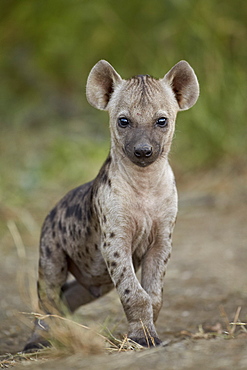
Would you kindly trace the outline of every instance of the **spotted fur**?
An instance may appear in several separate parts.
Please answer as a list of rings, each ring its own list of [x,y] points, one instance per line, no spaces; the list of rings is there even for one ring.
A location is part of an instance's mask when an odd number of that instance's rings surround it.
[[[96,179],[69,192],[51,211],[44,221],[41,234],[40,245],[38,292],[40,308],[45,313],[63,313],[75,311],[79,306],[88,303],[105,294],[115,287],[118,293],[129,324],[129,337],[141,344],[148,345],[143,330],[145,326],[157,345],[161,342],[154,326],[162,304],[163,281],[171,250],[171,240],[177,212],[177,193],[173,174],[167,159],[175,127],[175,119],[178,111],[187,109],[194,105],[198,97],[199,91],[198,83],[194,72],[187,62],[182,61],[175,65],[163,78],[158,80],[147,75],[134,77],[128,80],[123,80],[108,62],[100,61],[94,67],[90,73],[87,84],[87,97],[90,104],[99,109],[108,110],[110,118],[111,144],[110,152]],[[30,350],[44,344],[41,326],[36,322],[34,334],[24,350]],[[139,282],[135,273],[141,267],[141,281]],[[73,275],[74,281],[67,281],[69,272]]]

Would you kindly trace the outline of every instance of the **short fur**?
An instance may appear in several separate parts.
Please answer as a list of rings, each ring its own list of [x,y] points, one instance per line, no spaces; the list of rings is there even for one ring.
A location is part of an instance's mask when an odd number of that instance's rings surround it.
[[[87,97],[90,104],[96,108],[109,111],[111,138],[111,147],[109,155],[95,180],[81,186],[71,191],[54,207],[45,220],[41,233],[38,290],[40,308],[46,313],[65,313],[68,309],[73,312],[80,306],[90,302],[110,291],[114,286],[117,290],[129,324],[128,337],[143,345],[148,345],[143,330],[143,324],[148,330],[156,345],[160,343],[154,324],[158,317],[162,302],[163,281],[172,246],[172,235],[177,213],[177,195],[174,176],[168,161],[168,156],[174,132],[177,111],[188,109],[195,104],[199,94],[199,86],[194,72],[186,61],[178,62],[162,79],[157,80],[147,75],[134,77],[124,81],[108,62],[102,60],[97,63],[90,72],[87,83]],[[24,350],[30,350],[44,344],[41,327],[36,323],[34,333]],[[141,283],[137,278],[135,273],[141,265]],[[69,271],[76,278],[71,282],[66,282]]]

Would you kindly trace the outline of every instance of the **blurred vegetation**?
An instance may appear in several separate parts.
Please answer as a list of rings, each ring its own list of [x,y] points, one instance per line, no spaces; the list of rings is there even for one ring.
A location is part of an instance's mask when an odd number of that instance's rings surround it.
[[[0,94],[0,152],[1,181],[0,186],[0,204],[32,208],[31,202],[36,202],[35,211],[46,209],[69,189],[94,177],[107,154],[109,146],[109,138],[106,113],[96,111],[86,102],[85,93],[86,78],[93,65],[100,59],[107,59],[125,79],[140,73],[161,77],[179,60],[186,59],[196,71],[201,87],[201,98],[192,110],[179,114],[176,135],[170,159],[177,170],[183,172],[213,167],[228,161],[238,166],[246,159],[247,126],[246,122],[247,66],[247,2],[240,0],[116,0],[54,0],[49,2],[41,0],[0,0],[0,71],[1,75]]]

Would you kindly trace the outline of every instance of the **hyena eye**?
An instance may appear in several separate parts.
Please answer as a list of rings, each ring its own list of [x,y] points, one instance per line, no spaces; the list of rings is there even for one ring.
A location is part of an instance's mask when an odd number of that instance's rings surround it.
[[[168,119],[166,117],[162,117],[160,118],[156,121],[156,125],[160,127],[166,127],[168,124]]]
[[[119,127],[124,128],[128,127],[130,124],[129,120],[125,117],[121,117],[119,118],[118,119],[118,123]]]

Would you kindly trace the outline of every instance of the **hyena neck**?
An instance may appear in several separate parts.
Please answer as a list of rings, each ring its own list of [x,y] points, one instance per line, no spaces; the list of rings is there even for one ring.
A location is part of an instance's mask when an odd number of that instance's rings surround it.
[[[124,185],[124,183],[139,193],[141,191],[150,191],[164,185],[167,180],[167,174],[170,170],[170,166],[167,157],[161,157],[153,163],[146,167],[141,167],[131,162],[126,156],[122,156],[120,159],[119,156],[114,157],[114,153],[110,153],[111,160],[111,164],[108,172],[112,172],[116,181],[121,181]]]

